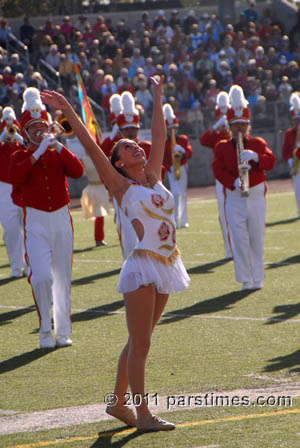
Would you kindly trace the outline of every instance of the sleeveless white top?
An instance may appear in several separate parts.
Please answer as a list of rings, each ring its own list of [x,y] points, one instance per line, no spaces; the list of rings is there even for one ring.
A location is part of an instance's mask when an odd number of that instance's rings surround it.
[[[125,193],[122,200],[121,208],[130,221],[136,219],[143,225],[144,233],[142,240],[138,242],[133,252],[136,255],[143,255],[143,252],[148,255],[158,258],[161,262],[168,264],[172,262],[179,253],[176,244],[176,229],[174,217],[174,199],[171,193],[165,188],[161,182],[157,182],[152,189],[140,185],[132,184]]]

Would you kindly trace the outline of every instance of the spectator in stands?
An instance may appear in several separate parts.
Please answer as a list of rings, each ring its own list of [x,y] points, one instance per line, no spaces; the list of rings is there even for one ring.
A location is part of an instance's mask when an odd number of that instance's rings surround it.
[[[65,93],[68,96],[71,85],[74,81],[74,65],[72,60],[68,60],[68,59],[65,53],[61,53],[60,56],[60,62],[58,70],[59,71],[61,83]]]
[[[66,42],[70,42],[70,40],[71,32],[73,27],[71,23],[70,22],[70,18],[69,16],[65,16],[61,25],[60,26],[60,30],[63,34],[65,38]]]
[[[7,40],[9,39],[9,35],[11,32],[11,28],[8,24],[8,22],[6,18],[2,17],[0,19],[0,46],[4,48],[7,48]]]
[[[144,73],[146,77],[146,79],[148,79],[156,73],[155,66],[153,64],[153,59],[151,57],[147,57],[149,58],[146,58],[144,68]]]
[[[124,91],[129,91],[133,96],[135,93],[135,89],[133,85],[131,84],[130,80],[126,77],[122,79],[122,83],[118,88],[117,92],[120,94]]]
[[[17,73],[15,76],[15,81],[12,86],[12,89],[17,91],[19,96],[20,98],[27,87],[27,85],[24,80],[24,74],[22,73]]]
[[[92,27],[93,34],[97,36],[102,30],[102,32],[107,29],[105,24],[104,17],[100,15],[98,15],[96,19],[96,22]]]
[[[258,22],[259,18],[259,16],[255,6],[256,6],[255,2],[254,0],[250,0],[249,3],[249,7],[245,9],[244,10],[243,12],[245,16],[248,23],[250,22],[254,22],[254,23]]]
[[[152,95],[149,90],[147,84],[147,79],[145,75],[140,75],[137,86],[137,89],[135,93],[136,101],[143,107],[145,115],[150,119],[152,112],[152,108],[153,100]],[[145,125],[150,124],[149,121]]]
[[[167,26],[167,20],[165,16],[165,14],[163,10],[159,10],[153,21],[152,28],[154,31],[158,29],[161,26]]]
[[[29,23],[29,19],[26,15],[23,20],[23,24],[20,26],[19,33],[20,39],[28,48],[28,50],[31,54],[32,50],[32,39],[35,32],[35,27],[31,24]]]
[[[109,58],[113,59],[116,55],[119,46],[118,46],[114,36],[112,35],[110,35],[107,40],[107,43],[102,47],[101,54],[104,58]]]
[[[16,115],[18,118],[21,114],[22,102],[23,102],[21,97],[19,96],[18,91],[12,88],[10,88],[9,90],[8,88],[7,95],[6,104],[10,106],[14,109]]]
[[[4,75],[0,74],[0,100],[1,104],[4,104],[7,95],[8,85],[3,82],[3,76]]]
[[[289,105],[290,97],[293,90],[293,88],[289,81],[289,79],[286,75],[282,76],[281,81],[278,87],[279,97],[280,100],[284,103],[288,105]]]
[[[41,91],[48,89],[48,84],[45,78],[44,79],[42,75],[40,72],[36,71],[35,71],[32,76],[33,80],[37,81],[36,82],[36,86],[40,92]]]
[[[143,67],[145,63],[145,60],[143,56],[141,56],[139,48],[135,48],[133,51],[133,55],[130,60],[130,69],[134,75],[139,67]]]
[[[5,66],[2,72],[3,78],[3,80],[4,84],[8,86],[8,87],[12,87],[13,83],[15,82],[15,78],[12,73],[12,70],[10,66]]]
[[[39,58],[41,58],[45,60],[50,50],[51,45],[55,44],[54,43],[50,35],[44,35],[41,40],[39,48]]]
[[[240,12],[239,20],[234,26],[234,30],[235,32],[242,31],[245,35],[248,31],[248,22],[245,14],[242,10],[242,12]]]
[[[78,30],[83,34],[85,32],[87,25],[91,25],[90,24],[88,20],[87,16],[86,16],[82,14],[78,16],[77,24],[76,22],[75,26],[76,30]]]
[[[10,59],[10,67],[12,71],[12,75],[15,75],[20,72],[24,73],[24,67],[22,63],[20,62],[20,58],[18,53],[12,53]]]
[[[198,20],[197,18],[194,10],[190,10],[188,13],[188,14],[183,20],[182,26],[184,34],[189,35],[191,32],[193,23],[194,24],[198,24]]]
[[[87,50],[92,44],[92,43],[96,38],[96,37],[93,32],[92,29],[91,25],[89,24],[90,23],[86,24],[84,32],[82,33],[82,37],[83,41],[87,44],[86,45]]]
[[[174,29],[176,26],[177,25],[181,26],[181,22],[178,15],[179,14],[178,10],[172,10],[171,12],[171,16],[168,23],[171,28]]]
[[[101,101],[101,105],[106,112],[107,113],[109,113],[110,109],[110,105],[109,100],[112,94],[117,93],[117,88],[112,75],[108,74],[104,76],[104,82],[101,88],[101,97],[102,95]]]
[[[52,67],[56,70],[58,70],[60,65],[61,60],[61,56],[59,52],[58,53],[58,48],[56,44],[54,44],[50,46],[50,49],[48,54],[46,58],[46,62]]]
[[[57,30],[56,25],[55,25],[53,20],[48,18],[43,26],[43,32],[46,36],[47,35],[51,36],[52,40],[56,35],[57,33]]]
[[[192,31],[189,35],[189,51],[192,52],[196,49],[198,48],[199,44],[203,43],[203,38],[202,33],[199,32],[199,28],[197,23],[196,23],[191,26],[191,29]]]
[[[211,79],[209,82],[209,87],[205,94],[204,99],[204,103],[206,106],[214,104],[215,106],[216,102],[216,98],[220,90],[217,86],[216,80],[215,79]]]
[[[257,104],[253,107],[252,114],[252,126],[257,128],[261,128],[263,129],[267,127],[273,127],[275,122],[274,117],[274,108],[268,108],[265,96],[261,95],[259,95]]]
[[[89,70],[90,66],[90,63],[87,57],[87,56],[86,52],[82,51],[81,51],[78,56],[78,63],[80,67],[81,70]]]

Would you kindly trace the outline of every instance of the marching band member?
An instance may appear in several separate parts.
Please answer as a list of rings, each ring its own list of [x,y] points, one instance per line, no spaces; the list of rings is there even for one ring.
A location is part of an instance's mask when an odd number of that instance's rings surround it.
[[[220,141],[215,148],[215,154],[212,166],[215,177],[223,186],[225,194],[225,209],[234,261],[236,280],[242,284],[242,290],[257,289],[263,288],[264,270],[263,254],[266,208],[265,196],[266,192],[266,179],[265,170],[271,170],[275,163],[275,158],[264,139],[257,137],[252,137],[249,133],[250,112],[241,86],[235,85],[230,88],[229,97],[231,106],[227,113],[227,118],[232,136],[226,141]]]
[[[27,268],[25,260],[24,234],[23,227],[23,209],[18,205],[14,204],[11,196],[12,192],[12,187],[11,180],[9,176],[9,168],[10,158],[13,153],[21,148],[23,140],[20,134],[20,125],[16,118],[15,113],[12,107],[5,107],[3,110],[2,120],[0,124],[0,215],[0,221],[3,228],[5,244],[11,268],[10,278],[19,278],[27,274]]]
[[[175,207],[174,212],[175,216],[176,228],[180,227],[185,228],[189,227],[187,219],[187,196],[188,178],[187,174],[188,170],[187,160],[192,157],[192,148],[186,135],[175,135],[178,128],[178,121],[171,105],[167,103],[163,105],[163,110],[167,128],[167,138],[165,146],[164,160],[163,163],[167,170],[170,189],[174,197],[175,203]]]
[[[290,114],[293,122],[293,126],[286,130],[283,144],[282,149],[282,157],[289,165],[291,172],[294,190],[295,193],[298,211],[298,216],[300,219],[300,173],[299,168],[300,146],[300,98],[298,92],[293,92],[290,97]]]
[[[31,87],[25,90],[23,94],[23,103],[20,123],[25,142],[20,149],[11,156],[9,173],[12,181],[21,191],[24,208],[24,224],[26,255],[30,270],[29,278],[39,318],[40,328],[40,348],[53,348],[55,345],[52,333],[51,318],[51,306],[53,302],[53,310],[54,330],[56,337],[56,346],[60,347],[72,345],[72,341],[69,337],[71,331],[70,306],[71,273],[72,267],[73,243],[73,227],[69,207],[69,195],[67,187],[67,176],[78,179],[83,173],[83,165],[66,147],[59,143],[49,129],[53,124],[50,116],[42,103],[38,89]]]
[[[208,147],[215,151],[215,145],[222,140],[227,140],[230,136],[226,115],[229,107],[229,95],[224,90],[217,95],[216,99],[215,116],[216,120],[215,124],[200,136],[200,144],[206,147]],[[229,239],[224,207],[225,201],[223,187],[221,183],[216,179],[216,193],[218,202],[219,216],[219,221],[221,226],[225,248],[225,259],[232,259],[232,253]]]

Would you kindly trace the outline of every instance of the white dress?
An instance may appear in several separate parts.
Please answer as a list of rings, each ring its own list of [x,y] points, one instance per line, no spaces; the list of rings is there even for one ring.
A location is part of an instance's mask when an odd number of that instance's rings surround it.
[[[179,251],[176,245],[176,229],[174,217],[174,200],[172,194],[165,188],[161,182],[157,182],[153,188],[148,188],[140,185],[132,184],[123,196],[121,207],[123,211],[130,221],[136,219],[143,225],[144,233],[143,238],[137,244],[135,248],[129,255],[123,264],[118,283],[117,290],[122,293],[127,293],[136,290],[143,285],[155,284],[156,288],[159,293],[167,294],[182,291],[188,287],[190,279],[186,271],[179,255]]]
[[[92,161],[89,156],[85,155],[82,159],[85,169],[86,174],[88,179],[88,185],[83,189],[81,199],[81,205],[86,219],[90,219],[94,217],[102,217],[106,216],[109,212],[110,208],[109,199],[109,195],[107,190],[104,185],[100,179],[97,171]]]

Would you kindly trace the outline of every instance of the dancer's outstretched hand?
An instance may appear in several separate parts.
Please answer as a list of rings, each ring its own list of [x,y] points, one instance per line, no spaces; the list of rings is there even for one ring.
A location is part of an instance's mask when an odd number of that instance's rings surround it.
[[[62,95],[55,91],[45,90],[40,93],[40,96],[43,103],[47,104],[57,110],[59,110],[64,111],[69,105],[69,104],[66,98]]]

